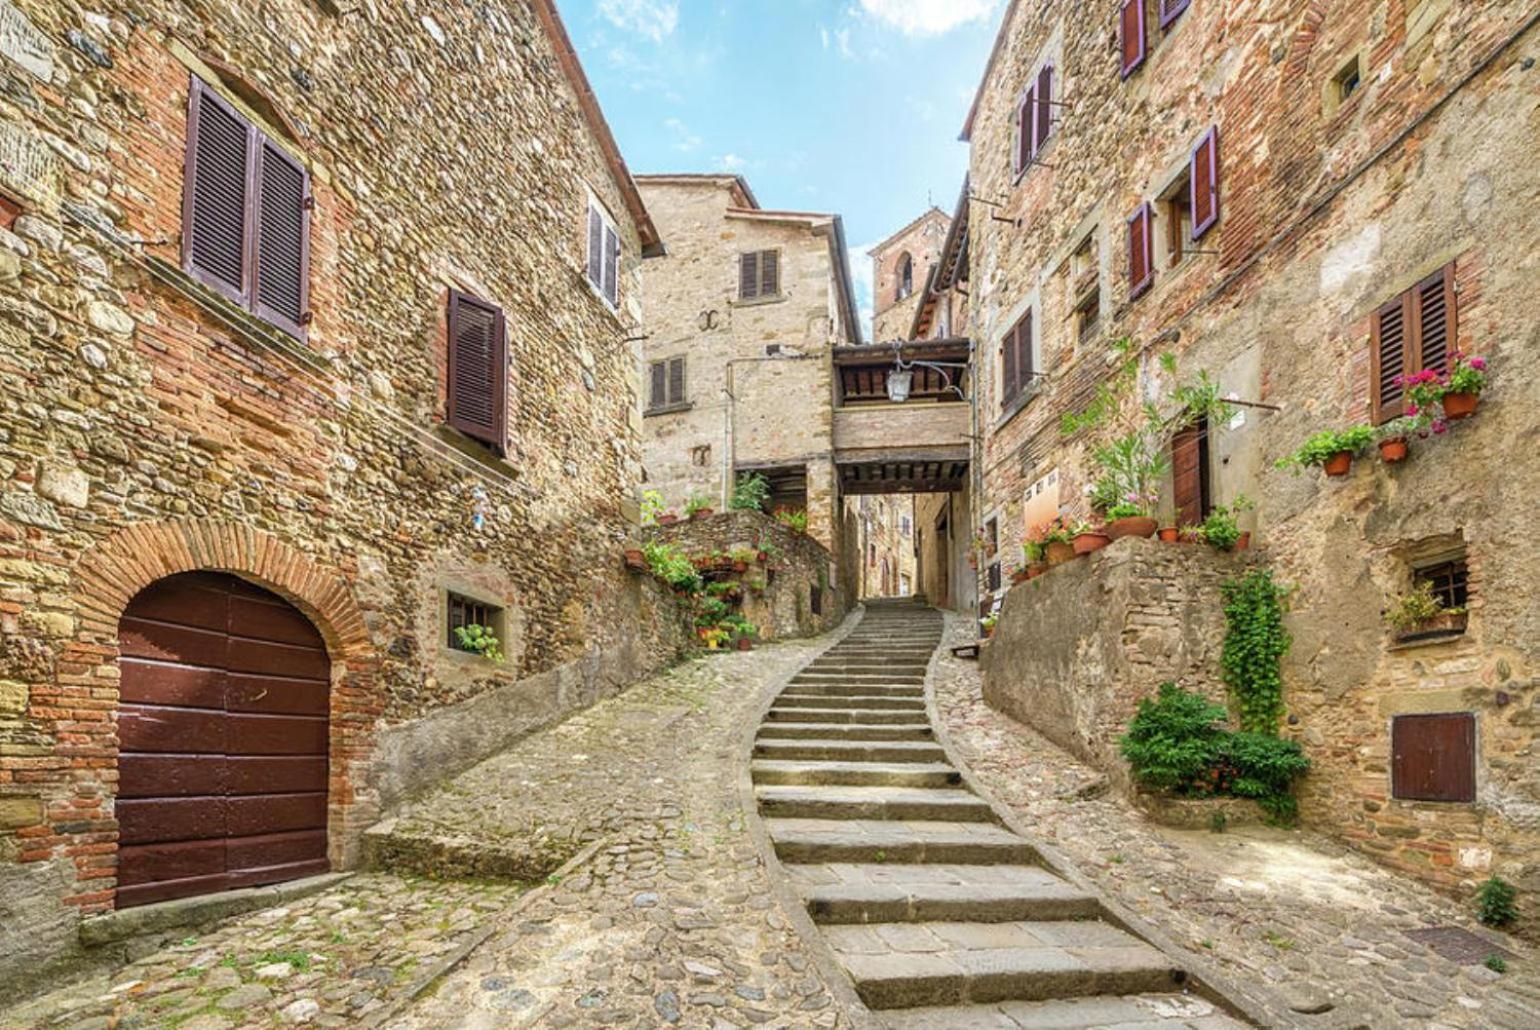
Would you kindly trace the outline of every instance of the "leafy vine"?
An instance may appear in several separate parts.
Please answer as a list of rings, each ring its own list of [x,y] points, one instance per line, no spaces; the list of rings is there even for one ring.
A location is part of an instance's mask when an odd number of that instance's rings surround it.
[[[1258,569],[1222,585],[1227,629],[1222,652],[1222,678],[1237,703],[1242,731],[1276,736],[1283,712],[1281,659],[1291,646],[1291,637],[1282,624],[1288,590],[1274,581],[1270,570]]]

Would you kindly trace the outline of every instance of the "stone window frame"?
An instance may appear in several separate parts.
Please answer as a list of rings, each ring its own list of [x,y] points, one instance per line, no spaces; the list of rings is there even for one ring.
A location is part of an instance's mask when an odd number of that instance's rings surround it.
[[[1021,133],[1032,133],[1030,117],[1024,129],[1022,123],[1023,101],[1028,91],[1034,91],[1034,105],[1036,105],[1035,91],[1045,68],[1050,69],[1051,101],[1062,98],[1064,77],[1061,72],[1065,65],[1063,58],[1062,29],[1056,27],[1052,37],[1039,49],[1030,63],[1031,73],[1025,78],[1023,86],[1014,96],[1009,117],[1012,172],[1011,187],[1019,186],[1027,177],[1030,171],[1039,166],[1044,156],[1053,150],[1060,135],[1058,120],[1054,115],[1054,104],[1050,104],[1051,125],[1048,134],[1040,147],[1035,147],[1035,139],[1027,146],[1028,160],[1015,167],[1021,147]]]
[[[1154,233],[1158,237],[1153,248],[1153,268],[1157,279],[1167,280],[1180,274],[1195,263],[1187,259],[1189,252],[1198,246],[1192,239],[1191,177],[1192,173],[1191,155],[1184,152],[1184,156],[1157,180],[1164,185],[1154,193]],[[1177,247],[1173,248],[1172,210],[1177,210]],[[1177,250],[1180,256],[1172,260],[1173,249]],[[1185,210],[1185,222],[1180,216]]]
[[[1000,322],[1008,327],[990,347],[991,375],[991,401],[996,414],[994,431],[999,431],[1034,400],[1042,392],[1044,349],[1044,328],[1040,290],[1036,287]],[[1032,319],[1031,353],[1033,374],[1013,397],[1007,398],[1004,393],[1004,347],[1007,339],[1021,321],[1030,312]]]
[[[436,624],[442,631],[437,634],[440,656],[453,656],[456,661],[483,661],[482,655],[457,647],[453,642],[453,629],[451,625],[451,598],[455,597],[488,608],[492,615],[490,628],[497,637],[500,647],[506,649],[509,644],[509,606],[508,602],[453,578],[437,583]]]
[[[622,300],[621,282],[625,256],[624,238],[619,229],[619,224],[606,204],[592,187],[585,182],[584,186],[585,200],[583,215],[581,278],[591,293],[599,299],[605,309],[618,318]],[[589,273],[591,258],[591,237],[589,231],[589,220],[592,212],[597,212],[606,231],[614,235],[617,247],[615,293],[613,301],[604,291],[601,284],[596,284]]]
[[[749,248],[735,252],[734,269],[734,281],[729,306],[734,307],[747,307],[786,302],[790,299],[786,286],[786,262],[785,248],[781,246],[760,246]],[[752,253],[757,254],[773,251],[776,255],[777,276],[776,281],[777,291],[773,294],[760,294],[750,298],[743,298],[740,291],[742,262],[744,255]]]
[[[1369,55],[1367,49],[1360,49],[1352,52],[1340,62],[1322,85],[1322,113],[1327,120],[1332,121],[1344,116],[1355,109],[1361,104],[1371,85]],[[1348,95],[1341,94],[1342,84],[1350,74],[1357,78],[1358,86]]]
[[[1452,562],[1464,564],[1467,621],[1465,628],[1456,632],[1397,642],[1390,626],[1386,625],[1388,652],[1411,651],[1429,647],[1456,645],[1470,641],[1474,618],[1469,604],[1483,595],[1479,564],[1472,561],[1462,529],[1451,532],[1422,538],[1407,542],[1390,550],[1388,566],[1384,567],[1384,578],[1379,581],[1386,584],[1386,604],[1392,603],[1396,595],[1415,586],[1418,571],[1430,569]]]

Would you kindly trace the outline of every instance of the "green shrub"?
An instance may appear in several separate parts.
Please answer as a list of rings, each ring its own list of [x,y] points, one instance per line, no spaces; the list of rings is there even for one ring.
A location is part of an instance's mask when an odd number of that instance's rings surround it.
[[[729,507],[734,510],[748,510],[761,511],[771,492],[770,484],[762,474],[752,472],[743,475],[739,478],[730,498]]]
[[[1500,928],[1509,926],[1517,919],[1516,890],[1512,885],[1494,875],[1482,884],[1477,893],[1477,917],[1481,923],[1488,926]]]
[[[652,574],[675,589],[687,593],[699,593],[703,587],[702,579],[688,556],[677,545],[669,544],[649,543],[644,546],[644,557]]]
[[[1262,733],[1241,732],[1227,734],[1221,748],[1220,763],[1226,777],[1225,792],[1237,796],[1257,800],[1274,819],[1292,823],[1297,814],[1297,804],[1292,794],[1293,781],[1308,771],[1310,763],[1297,742]]]
[[[1226,715],[1224,708],[1199,694],[1184,690],[1173,683],[1164,683],[1156,699],[1142,699],[1126,734],[1120,740],[1122,754],[1130,763],[1135,779],[1145,787],[1182,793],[1197,789],[1205,774],[1214,768],[1226,733],[1218,724]]]
[[[1227,628],[1222,651],[1222,678],[1236,702],[1242,731],[1276,734],[1278,723],[1283,713],[1281,659],[1291,646],[1291,638],[1283,626],[1284,601],[1288,591],[1274,582],[1270,569],[1257,569],[1237,579],[1226,582],[1222,587]]]

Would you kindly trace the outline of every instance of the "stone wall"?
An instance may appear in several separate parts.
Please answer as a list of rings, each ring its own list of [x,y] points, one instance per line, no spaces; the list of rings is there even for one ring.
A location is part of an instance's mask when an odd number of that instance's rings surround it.
[[[761,639],[771,640],[810,636],[836,628],[856,599],[840,583],[830,551],[807,534],[794,532],[767,515],[738,509],[655,529],[657,540],[681,546],[690,556],[743,548],[758,550],[771,545],[771,559],[765,564],[752,564],[746,573],[733,576],[740,582],[765,580],[763,591],[744,589],[741,614],[758,627]],[[813,612],[813,592],[818,592],[820,612]]]
[[[915,311],[924,294],[927,278],[938,257],[946,238],[950,220],[940,209],[933,207],[869,252],[873,268],[873,342],[879,343],[909,339]],[[899,296],[901,260],[907,254],[912,262],[910,290],[903,298]]]
[[[1529,218],[1536,173],[1525,148],[1540,45],[1532,4],[1353,2],[1301,5],[1278,0],[1192,5],[1165,31],[1150,8],[1148,57],[1124,80],[1107,45],[1121,5],[1103,0],[1069,14],[1062,5],[1013,4],[969,125],[973,192],[1001,200],[1000,219],[977,221],[972,235],[973,311],[986,411],[983,521],[998,516],[1007,553],[1018,554],[1028,489],[1047,482],[1071,519],[1088,514],[1082,488],[1096,475],[1088,456],[1105,432],[1061,433],[1062,415],[1080,410],[1125,361],[1109,344],[1126,337],[1135,371],[1122,413],[1145,401],[1170,414],[1174,389],[1206,371],[1227,395],[1280,409],[1248,407],[1211,431],[1210,493],[1223,504],[1244,493],[1258,502],[1245,521],[1284,581],[1298,585],[1289,624],[1297,642],[1285,665],[1286,700],[1314,769],[1302,797],[1302,817],[1379,859],[1446,888],[1464,890],[1495,872],[1540,893],[1540,785],[1531,763],[1540,658],[1534,584],[1540,557],[1526,523],[1537,481],[1529,450],[1529,399],[1540,394],[1531,355],[1537,343],[1533,239],[1509,230]],[[1440,437],[1414,441],[1411,461],[1396,467],[1365,457],[1344,482],[1272,467],[1312,432],[1369,420],[1371,313],[1427,275],[1453,264],[1459,348],[1488,357],[1497,372],[1477,417]],[[1474,805],[1392,799],[1389,737],[1394,714],[1435,710],[1476,714],[1478,797]],[[1466,634],[1421,648],[1395,648],[1380,613],[1410,584],[1416,563],[1443,552],[1466,557],[1473,600]],[[1166,253],[1162,201],[1200,136],[1216,126],[1220,143],[1220,219],[1178,264]],[[1017,179],[1009,161],[1014,100],[1043,62],[1055,65],[1058,98],[1067,101],[1041,160]],[[999,404],[999,343],[1026,311],[1035,317],[1034,365],[1044,373],[1020,405]],[[1157,205],[1154,283],[1132,296],[1125,220],[1144,202]],[[1082,338],[1072,315],[1078,249],[1087,239],[1100,292],[1100,326]],[[1338,74],[1356,57],[1360,87],[1343,101],[1332,93]]]
[[[329,817],[333,868],[351,863],[358,834],[390,799],[673,658],[680,642],[614,557],[632,539],[640,469],[636,271],[646,234],[640,200],[590,103],[550,4],[493,2],[451,22],[401,4],[241,3],[0,1],[0,144],[6,155],[0,240],[0,985],[70,950],[78,914],[112,908],[116,875],[117,619],[133,595],[159,577],[192,569],[221,569],[253,580],[294,602],[320,629],[333,659]],[[314,193],[308,275],[313,320],[300,341],[236,307],[184,274],[180,247],[188,99],[197,75],[309,169]],[[500,456],[443,425],[447,292],[453,287],[501,305],[510,341],[508,449]],[[444,590],[461,590],[507,611],[506,665],[472,662],[447,647]],[[619,311],[611,310],[584,278],[585,216],[592,195],[614,215],[622,240]],[[408,728],[428,714],[445,737]]]
[[[993,635],[980,656],[985,701],[1038,731],[1127,787],[1131,781],[1117,744],[1142,698],[1155,696],[1161,683],[1174,682],[1227,704],[1219,673],[1225,626],[1220,586],[1248,569],[1252,555],[1221,553],[1200,544],[1165,544],[1152,539],[1124,538],[1082,559],[1050,568],[1046,574],[1009,588]]]

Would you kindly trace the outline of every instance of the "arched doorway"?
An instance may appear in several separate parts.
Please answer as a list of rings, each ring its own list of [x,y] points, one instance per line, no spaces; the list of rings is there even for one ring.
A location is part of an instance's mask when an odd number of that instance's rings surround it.
[[[327,871],[328,742],[331,661],[320,633],[300,611],[279,596],[230,574],[188,571],[158,580],[132,598],[120,621],[119,779],[116,808],[119,827],[118,908],[287,880]]]

